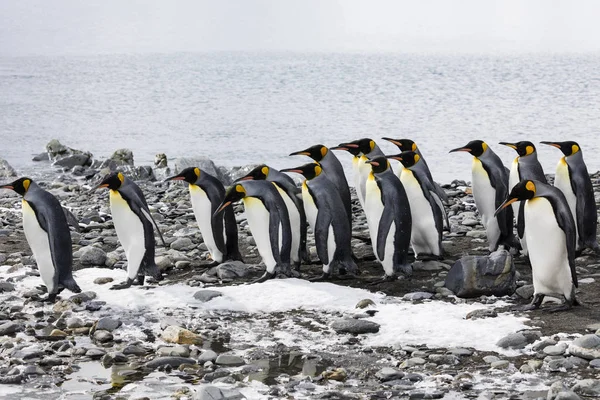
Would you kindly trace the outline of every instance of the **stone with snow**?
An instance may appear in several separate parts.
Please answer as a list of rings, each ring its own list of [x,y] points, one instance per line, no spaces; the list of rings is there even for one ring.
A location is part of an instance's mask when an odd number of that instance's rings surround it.
[[[1,158],[0,159],[0,178],[8,178],[17,177],[17,173],[11,165],[5,160]]]
[[[207,157],[201,156],[195,157],[181,157],[174,160],[174,173],[177,174],[186,168],[191,167],[196,167],[213,176],[217,178],[221,178],[219,172],[216,166],[212,160]]]
[[[198,389],[198,391],[193,395],[193,400],[239,400],[247,398],[238,391],[234,389],[219,388],[215,386],[210,385],[206,385]]]
[[[592,360],[600,357],[600,336],[593,334],[589,334],[578,338],[573,341],[569,346],[569,353],[575,356],[580,357],[587,360]]]
[[[145,365],[147,368],[154,369],[165,366],[170,366],[175,369],[181,365],[186,364],[195,365],[196,361],[194,359],[183,357],[176,357],[168,356],[166,357],[159,357],[146,363]]]
[[[201,290],[194,293],[194,298],[202,302],[207,302],[217,297],[222,296],[222,293],[218,291],[212,290]]]
[[[177,326],[171,325],[166,328],[162,333],[162,339],[167,342],[179,344],[202,344],[203,340],[200,336],[186,329]]]
[[[111,332],[121,326],[122,322],[118,319],[116,319],[108,317],[104,317],[99,319],[96,326],[96,330],[103,330]]]
[[[379,332],[380,325],[374,322],[361,319],[340,319],[335,321],[331,324],[331,328],[338,333],[364,334],[365,333],[375,333]]]
[[[593,397],[596,396],[600,396],[600,380],[596,379],[583,379],[585,380],[580,380],[572,387],[572,391],[580,395]]]
[[[405,374],[401,371],[388,367],[384,367],[375,374],[375,375],[380,381],[384,382],[392,380],[399,379],[403,378]]]
[[[413,293],[408,293],[403,296],[403,299],[409,301],[415,301],[431,299],[433,296],[433,294],[429,292],[411,292]]]
[[[490,254],[489,256],[467,256],[463,257],[456,262],[449,271],[445,281],[445,287],[451,290],[456,296],[467,298],[485,295],[505,296],[514,293],[516,286],[516,271],[512,257],[508,251],[504,250],[500,250]]]
[[[245,364],[245,362],[241,357],[229,354],[221,354],[216,358],[215,362],[217,365],[230,366],[240,366]]]
[[[524,348],[528,344],[533,343],[541,337],[541,333],[538,331],[523,331],[507,335],[499,340],[496,345],[502,348],[507,348],[520,349]]]

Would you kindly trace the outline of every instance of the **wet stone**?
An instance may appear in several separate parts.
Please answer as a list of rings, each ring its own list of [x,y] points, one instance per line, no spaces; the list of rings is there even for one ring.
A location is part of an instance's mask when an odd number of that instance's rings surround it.
[[[172,367],[172,368],[176,368],[183,364],[195,365],[197,363],[194,359],[182,357],[172,357],[160,357],[150,361],[144,365],[149,368],[154,369],[168,365]]]
[[[116,329],[122,325],[121,321],[117,319],[115,319],[108,317],[104,317],[99,319],[96,326],[96,330],[104,330],[110,332],[114,331]]]
[[[238,391],[234,389],[222,389],[215,386],[207,385],[208,386],[201,387],[193,396],[192,400],[238,400],[245,399],[245,396]]]
[[[222,354],[217,357],[215,362],[217,365],[232,366],[240,366],[245,364],[245,361],[240,357],[233,355],[226,354]]]
[[[491,309],[477,309],[479,310],[474,310],[470,312],[466,315],[466,319],[470,319],[474,320],[488,318],[494,318],[498,316],[497,312],[495,310]]]
[[[194,293],[194,298],[199,301],[203,302],[207,302],[213,299],[214,298],[222,296],[222,293],[218,291],[214,290],[201,290]]]
[[[375,306],[375,303],[370,299],[362,299],[364,300],[360,300],[356,305],[355,308],[363,309],[371,306]]]
[[[600,396],[600,380],[596,379],[585,379],[583,380],[579,380],[572,388],[573,391],[578,394],[584,396]]]
[[[94,334],[94,339],[100,343],[104,343],[109,342],[113,340],[113,336],[110,332],[102,330],[97,330]]]
[[[591,368],[600,369],[600,359],[595,359],[591,361],[590,360],[589,365]]]
[[[338,333],[350,333],[354,334],[375,333],[379,332],[380,325],[379,324],[361,319],[343,319],[335,321],[331,324],[331,328]]]
[[[569,353],[576,356],[589,360],[600,358],[600,336],[593,334],[589,334],[578,338],[573,341],[569,346]]]
[[[114,281],[115,280],[111,277],[98,277],[100,278],[96,278],[93,282],[95,284],[101,285],[109,283]]]
[[[80,328],[84,326],[85,325],[84,320],[78,317],[71,317],[67,319],[66,323],[66,327],[70,329]]]
[[[440,399],[444,397],[444,392],[438,391],[426,392],[422,392],[418,391],[420,392],[414,392],[409,395],[409,399],[413,400],[422,399]]]
[[[384,382],[392,380],[395,380],[403,378],[405,374],[404,373],[393,368],[385,367],[378,371],[375,375],[380,381]]]
[[[536,331],[528,331],[526,332],[519,332],[511,334],[501,339],[497,342],[497,346],[504,348],[522,349],[528,344],[533,342],[538,339],[542,335]]]
[[[20,331],[24,328],[22,324],[16,322],[10,321],[11,322],[7,322],[0,324],[0,336],[8,335],[13,334]]]
[[[416,301],[429,299],[433,297],[433,294],[428,292],[415,292],[411,293],[408,293],[403,296],[403,299],[409,301]]]
[[[211,350],[205,350],[198,358],[198,363],[202,364],[208,361],[214,361],[217,359],[218,355],[217,353]]]
[[[505,360],[501,360],[493,362],[490,365],[491,368],[496,369],[504,369],[508,367],[509,365],[509,361]]]
[[[550,355],[551,356],[559,356],[564,354],[568,346],[566,343],[559,343],[558,345],[554,345],[545,347],[543,350],[544,354]]]

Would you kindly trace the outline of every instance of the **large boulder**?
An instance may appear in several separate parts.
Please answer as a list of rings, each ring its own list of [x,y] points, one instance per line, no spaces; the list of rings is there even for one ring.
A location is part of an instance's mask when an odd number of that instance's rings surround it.
[[[5,160],[0,158],[0,178],[4,178],[17,177],[17,174],[13,167]]]
[[[200,156],[196,157],[183,157],[179,158],[174,161],[174,173],[177,174],[186,168],[191,167],[197,167],[209,174],[217,178],[221,178],[219,172],[216,166],[213,161],[206,157]]]
[[[134,165],[134,161],[133,152],[129,149],[122,148],[124,149],[119,149],[115,151],[112,155],[109,160],[111,160],[117,164],[118,165],[125,165],[132,166]]]
[[[54,161],[53,165],[67,168],[71,168],[75,166],[87,166],[92,164],[92,153],[71,148],[64,145],[56,139],[53,139],[47,143],[45,147],[49,160]],[[66,160],[61,162],[64,158]]]
[[[83,154],[72,154],[56,160],[52,165],[60,167],[67,169],[71,169],[77,166],[90,166],[92,163],[92,159],[90,154],[86,154],[82,153]]]
[[[489,256],[467,256],[460,259],[452,266],[446,278],[445,287],[449,289],[457,296],[465,298],[476,297],[484,295],[504,296],[514,294],[516,287],[516,271],[512,257],[508,251],[504,250],[500,250],[490,254]]]

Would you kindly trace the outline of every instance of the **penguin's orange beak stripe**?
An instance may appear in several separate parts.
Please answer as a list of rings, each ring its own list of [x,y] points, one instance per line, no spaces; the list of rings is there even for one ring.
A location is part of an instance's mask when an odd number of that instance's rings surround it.
[[[455,152],[469,152],[472,150],[468,148],[457,148],[449,151],[450,153]]]
[[[185,177],[179,176],[176,176],[172,177],[165,179],[165,181],[174,181],[185,180]]]
[[[305,151],[300,151],[296,152],[290,153],[290,156],[299,155],[309,156],[310,154],[309,152]]]
[[[14,190],[14,187],[11,185],[3,185],[5,186],[0,186],[1,189],[7,189]]]
[[[231,201],[229,201],[225,202],[221,207],[219,207],[214,214],[215,215],[219,214],[219,213],[231,204]]]
[[[386,156],[386,158],[401,161],[403,160],[403,158],[399,156],[391,155],[393,156]]]
[[[382,139],[390,142],[398,146],[400,146],[400,142],[398,140],[390,138],[384,137]]]
[[[244,181],[253,180],[255,179],[251,176],[247,176],[240,178],[235,182],[240,181]]]
[[[286,172],[297,173],[301,174],[304,172],[300,169],[282,169],[281,172]]]
[[[511,143],[504,142],[500,142],[499,144],[504,145],[511,148],[516,150],[517,148],[517,146],[515,144]]]
[[[494,215],[495,216],[496,216],[504,209],[514,203],[518,201],[520,201],[516,198],[506,200],[500,207],[499,206]]]

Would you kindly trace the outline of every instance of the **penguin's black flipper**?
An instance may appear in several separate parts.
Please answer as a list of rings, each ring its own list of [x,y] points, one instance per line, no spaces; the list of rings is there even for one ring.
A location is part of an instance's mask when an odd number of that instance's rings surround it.
[[[140,208],[141,213],[148,219],[158,234],[161,241],[163,245],[163,247],[167,247],[166,243],[159,228],[151,214],[149,210],[150,209]]]
[[[75,216],[71,211],[64,207],[62,207],[65,216],[69,225],[73,227],[77,232],[80,232],[79,222]]]
[[[239,250],[238,235],[238,230],[234,212],[232,207],[227,207],[223,214],[225,229],[226,240],[224,245],[226,258],[232,260],[244,262],[241,254]],[[216,237],[215,234],[213,231],[213,236]]]
[[[569,174],[571,181],[571,186],[576,198],[576,211],[575,222],[579,235],[579,247],[584,248],[588,247],[597,251],[598,245],[596,236],[597,230],[597,210],[592,183],[585,165],[582,161],[574,165],[568,164]]]
[[[437,183],[431,179],[431,177],[430,176],[431,182],[432,184],[435,189],[435,192],[441,200],[442,202],[447,203],[448,201],[448,197],[446,193],[442,187]]]
[[[377,241],[376,245],[374,249],[377,253],[379,260],[383,261],[385,256],[385,246],[392,222],[394,222],[393,207],[389,205],[386,207],[385,205],[380,218],[377,235]]]
[[[577,275],[575,262],[576,254],[576,227],[574,219],[567,202],[562,192],[558,192],[557,196],[561,197],[563,201],[557,201],[559,197],[546,197],[552,205],[559,226],[565,233],[567,252],[568,259],[573,283],[575,287],[578,287]]]
[[[314,230],[315,238],[315,243],[318,257],[324,265],[328,265],[330,262],[329,258],[328,249],[329,228],[332,221],[332,217],[328,209],[319,209],[318,212]]]
[[[524,238],[525,220],[524,210],[525,208],[525,201],[521,201],[519,205],[519,212],[517,218],[517,231],[519,238]]]

